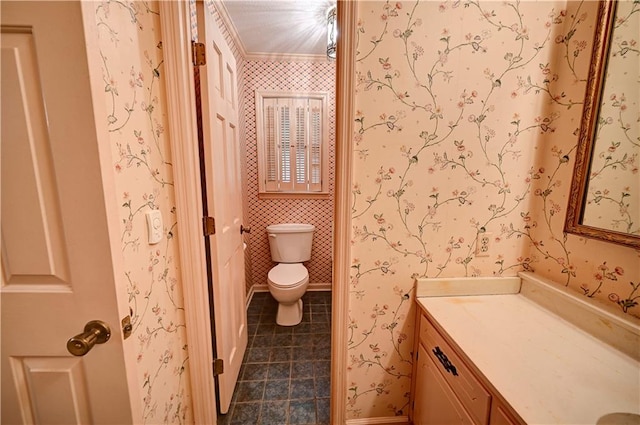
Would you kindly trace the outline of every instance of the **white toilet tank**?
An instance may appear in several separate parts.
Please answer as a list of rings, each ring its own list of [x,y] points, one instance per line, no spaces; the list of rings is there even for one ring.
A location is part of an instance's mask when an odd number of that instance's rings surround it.
[[[314,225],[309,224],[287,223],[271,225],[267,227],[267,231],[268,235],[272,260],[279,263],[300,263],[310,260],[311,256],[313,233],[315,229]]]

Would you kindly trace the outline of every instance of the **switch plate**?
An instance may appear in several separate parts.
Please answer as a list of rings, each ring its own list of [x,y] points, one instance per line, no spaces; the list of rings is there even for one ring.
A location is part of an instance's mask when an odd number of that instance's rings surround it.
[[[146,212],[147,225],[148,229],[148,244],[157,244],[162,240],[163,236],[163,228],[162,215],[160,210],[152,210]]]

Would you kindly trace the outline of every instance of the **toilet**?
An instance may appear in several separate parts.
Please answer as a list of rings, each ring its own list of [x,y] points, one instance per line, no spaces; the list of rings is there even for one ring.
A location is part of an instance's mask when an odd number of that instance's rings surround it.
[[[276,319],[277,324],[283,326],[294,326],[301,322],[303,314],[303,305],[302,298],[309,284],[308,269],[301,263],[310,260],[314,227],[310,224],[284,223],[267,226],[267,230],[272,261],[279,263],[268,272],[268,290],[279,304]]]

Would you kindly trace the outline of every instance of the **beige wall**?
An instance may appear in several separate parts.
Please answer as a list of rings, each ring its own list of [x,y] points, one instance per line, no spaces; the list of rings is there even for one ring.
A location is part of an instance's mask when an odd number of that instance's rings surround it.
[[[184,322],[182,284],[179,271],[180,266],[177,248],[176,219],[170,146],[167,134],[166,105],[158,3],[153,2],[96,2],[94,7],[102,63],[94,65],[101,66],[107,115],[103,117],[108,126],[113,158],[113,171],[116,177],[116,190],[119,195],[121,231],[121,250],[126,272],[119,280],[122,296],[128,297],[134,332],[125,343],[137,345],[137,373],[140,387],[139,394],[143,408],[143,420],[145,424],[192,423],[187,345]],[[148,245],[145,213],[151,210],[160,210],[164,219],[163,240],[155,245]]]
[[[514,275],[521,270],[532,270],[590,298],[623,310],[616,300],[633,298],[631,283],[639,284],[640,260],[635,250],[562,234],[590,55],[595,2],[490,2],[414,2],[359,2],[355,150],[352,266],[350,294],[348,397],[348,418],[407,415],[411,377],[414,310],[412,303],[413,277]],[[491,246],[488,257],[476,256],[476,237],[484,232],[490,235]],[[628,315],[640,315],[637,305],[624,309]]]

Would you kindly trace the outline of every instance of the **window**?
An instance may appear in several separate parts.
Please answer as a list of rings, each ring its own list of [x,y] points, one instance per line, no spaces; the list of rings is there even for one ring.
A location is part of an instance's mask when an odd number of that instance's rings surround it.
[[[259,191],[261,195],[328,195],[328,92],[287,93],[279,92],[256,91],[256,100]]]

